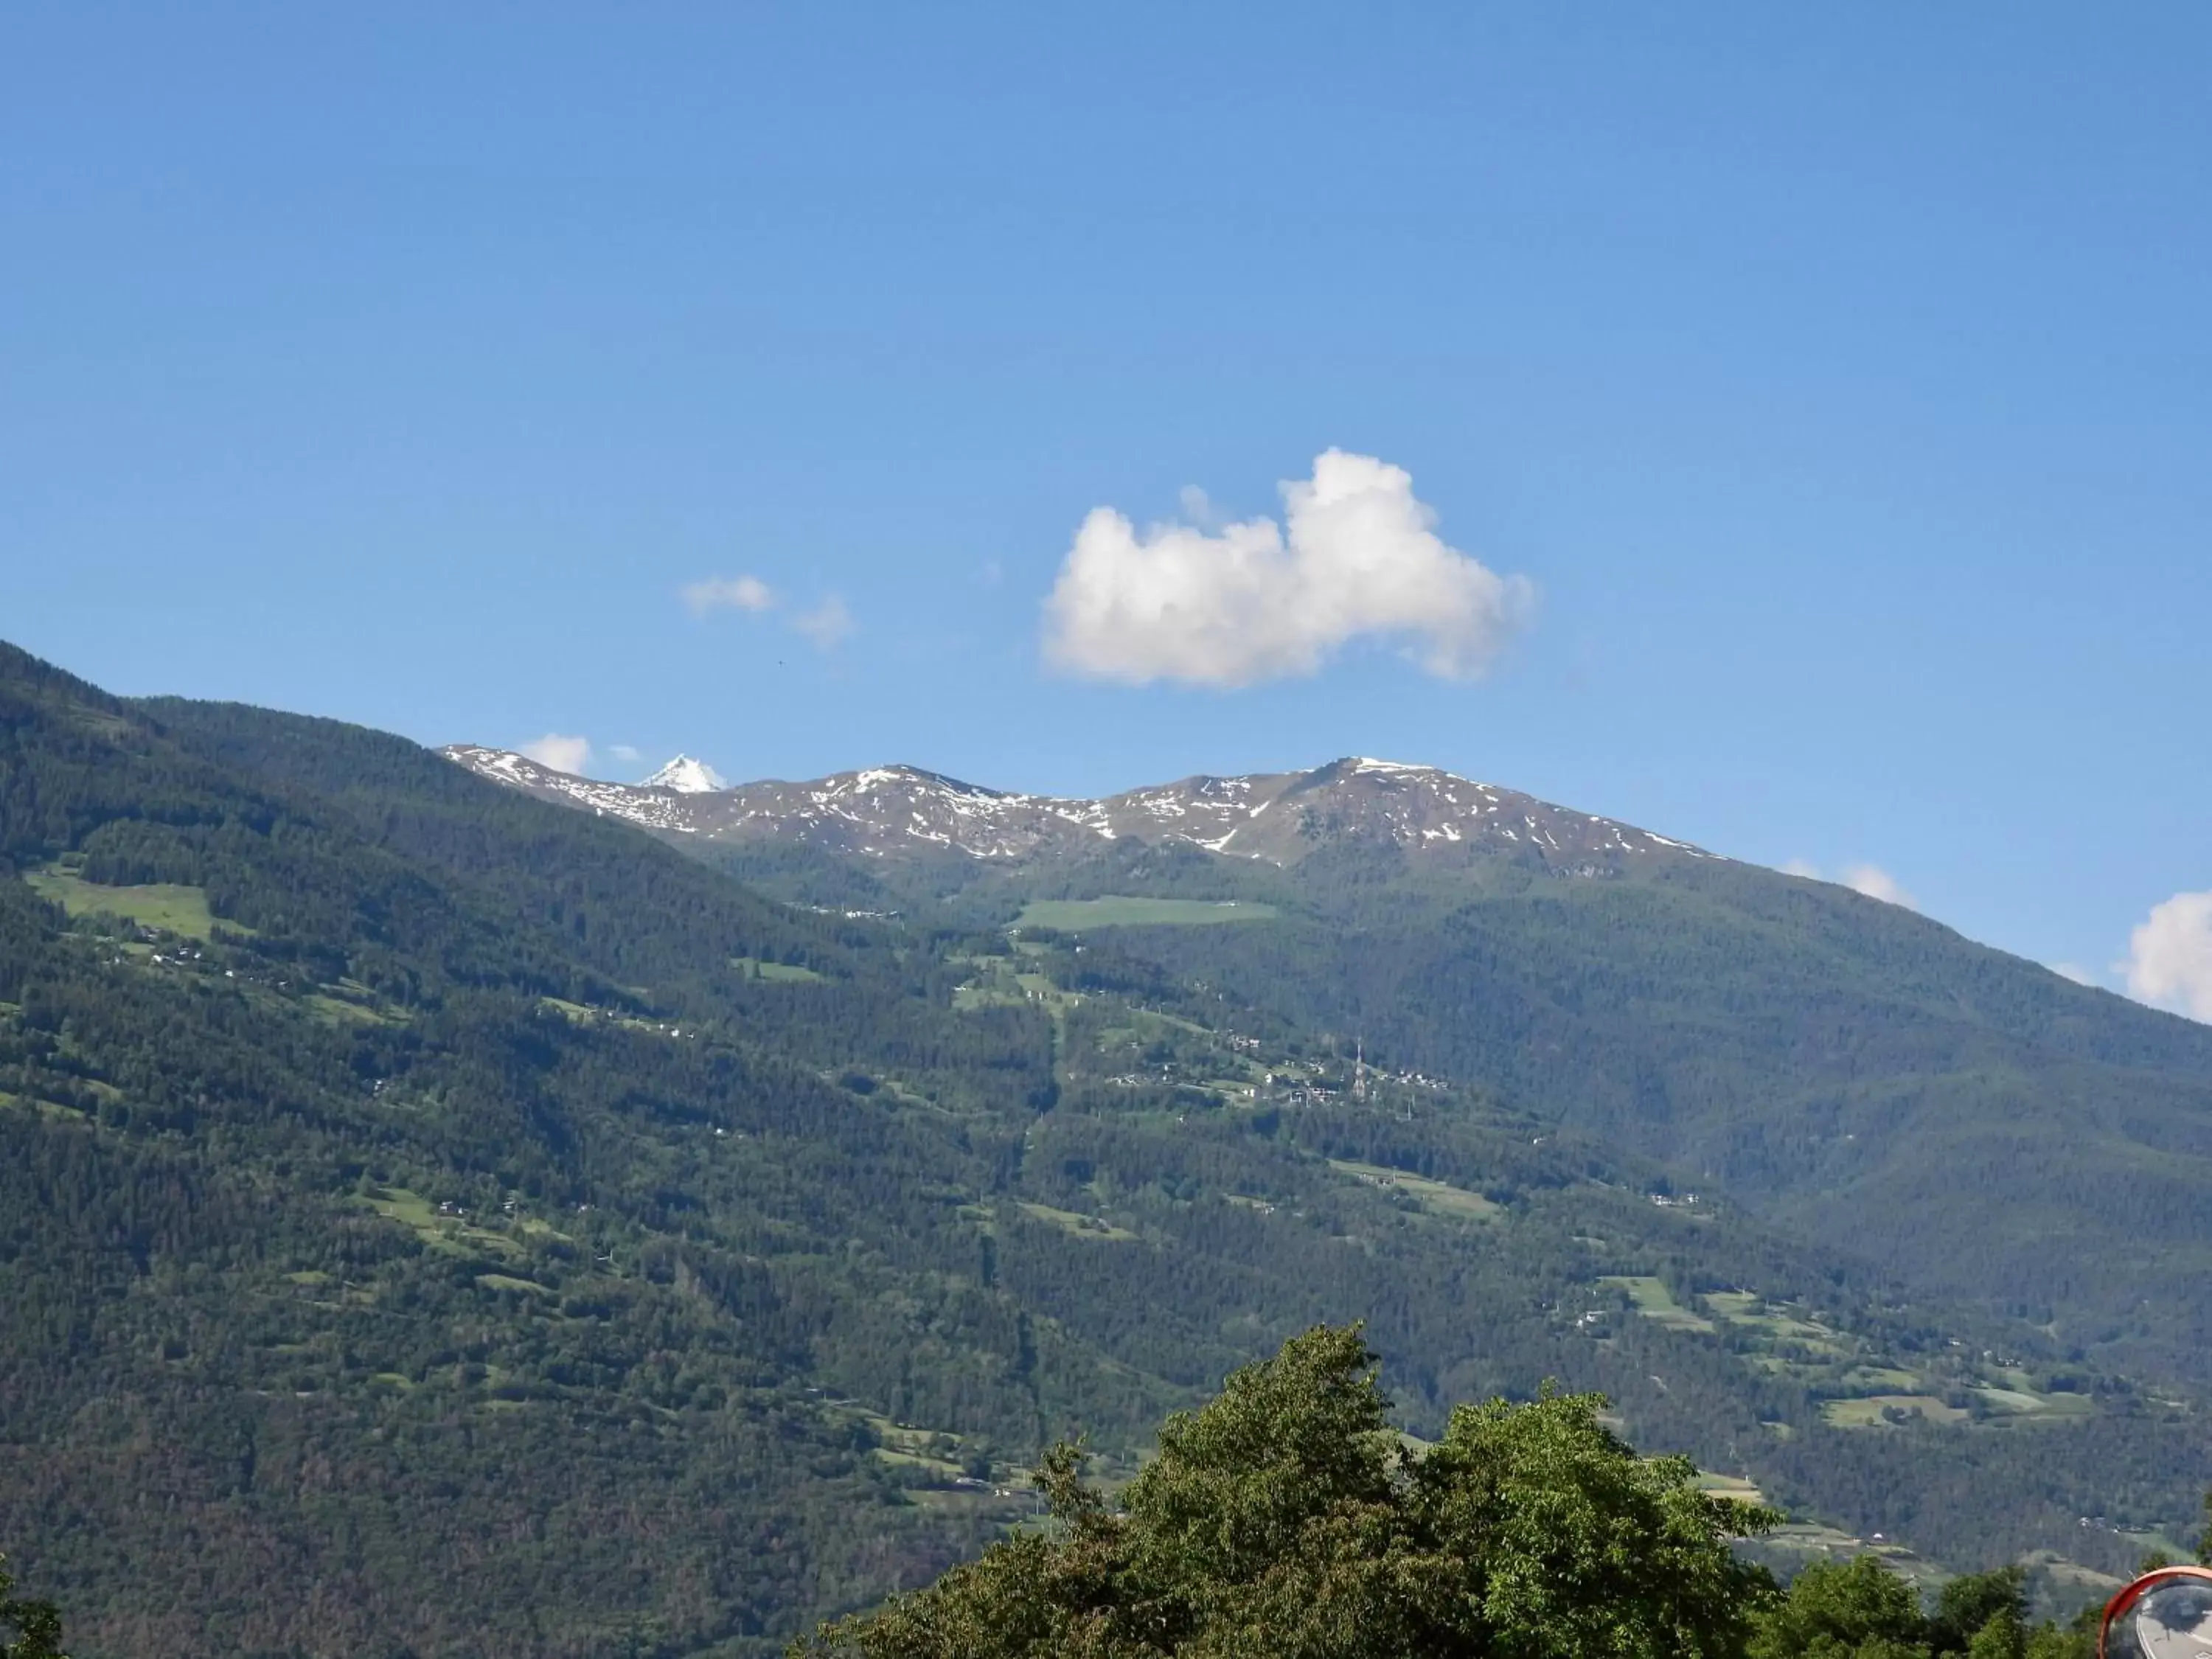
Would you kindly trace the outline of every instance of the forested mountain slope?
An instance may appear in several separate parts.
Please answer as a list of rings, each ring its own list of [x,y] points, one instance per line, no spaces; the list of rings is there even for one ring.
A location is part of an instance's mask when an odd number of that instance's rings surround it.
[[[1433,1434],[1449,1401],[1554,1377],[1611,1392],[1639,1443],[1688,1452],[1814,1516],[1899,1536],[1965,1566],[2051,1548],[2108,1567],[2191,1516],[2205,1436],[2186,1400],[2140,1388],[2000,1311],[1912,1297],[1848,1254],[1806,1245],[1545,1111],[1433,1074],[1370,1040],[1366,1070],[1304,1018],[1098,937],[968,923],[1005,899],[944,886],[908,917],[873,921],[775,901],[634,829],[508,793],[398,738],[266,710],[116,700],[18,653],[0,651],[0,1547],[69,1607],[79,1654],[761,1654],[813,1618],[925,1577],[1025,1509],[1018,1471],[1047,1437],[1078,1430],[1115,1455],[1240,1363],[1313,1322],[1365,1317],[1407,1427]]]
[[[567,780],[520,758],[456,747],[460,763],[544,798],[626,815],[725,867],[793,896],[1004,925],[1025,914],[1113,938],[1182,979],[1201,979],[1302,1028],[1363,1039],[1410,1065],[1487,1087],[1540,1116],[1644,1152],[1737,1198],[1792,1234],[1873,1255],[1917,1290],[1976,1298],[2053,1327],[2063,1346],[2106,1364],[2212,1385],[2212,1028],[2149,1010],[1972,942],[1911,911],[1427,768],[1349,759],[1302,774],[1196,779],[1087,803],[998,793],[902,767],[684,796]],[[1139,896],[1243,902],[1241,927],[1160,926],[1130,907],[1028,910],[1032,901]]]
[[[1307,866],[1297,908],[1251,928],[1146,929],[1127,945],[1303,1022],[1352,1034],[1664,1161],[1736,1197],[1796,1235],[1869,1253],[1918,1289],[1971,1296],[2051,1325],[2068,1348],[2204,1385],[2212,1343],[2212,1030],[2081,987],[1893,906],[1743,865],[1685,860],[1601,880],[1500,879],[1472,890],[1417,878],[1376,890],[1370,871],[1334,883]]]

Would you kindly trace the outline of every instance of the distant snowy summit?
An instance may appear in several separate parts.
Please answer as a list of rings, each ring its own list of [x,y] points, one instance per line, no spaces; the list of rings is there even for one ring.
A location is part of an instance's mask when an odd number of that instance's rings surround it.
[[[1227,777],[1201,776],[1090,800],[996,791],[909,766],[873,768],[803,782],[767,781],[729,786],[702,762],[682,756],[639,786],[609,784],[562,774],[507,750],[453,744],[441,752],[476,773],[547,799],[626,819],[656,832],[720,841],[788,840],[872,857],[947,854],[1006,861],[1081,854],[1116,841],[1184,844],[1214,854],[1289,866],[1326,848],[1364,847],[1447,864],[1507,858],[1557,874],[1602,874],[1628,860],[1662,855],[1711,857],[1686,843],[1433,768],[1352,757],[1307,771]]]
[[[694,757],[680,754],[642,781],[639,787],[664,789],[684,794],[704,794],[728,789],[729,784],[708,764]]]

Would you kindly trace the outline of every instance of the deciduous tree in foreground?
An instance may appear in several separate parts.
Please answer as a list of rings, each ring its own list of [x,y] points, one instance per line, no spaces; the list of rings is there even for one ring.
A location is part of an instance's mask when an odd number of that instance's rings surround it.
[[[1046,1455],[1040,1473],[1057,1525],[1007,1539],[926,1589],[823,1631],[793,1653],[881,1659],[1633,1659],[1740,1656],[1772,1588],[1765,1574],[1731,1553],[1730,1540],[1771,1528],[1773,1512],[1700,1492],[1686,1458],[1641,1459],[1599,1421],[1599,1396],[1553,1395],[1519,1407],[1500,1402],[1458,1407],[1440,1444],[1411,1451],[1388,1426],[1371,1353],[1355,1329],[1317,1328],[1231,1377],[1218,1398],[1162,1428],[1158,1455],[1112,1504],[1080,1479],[1081,1453],[1064,1444]]]
[[[0,1556],[0,1659],[66,1659],[60,1648],[60,1621],[58,1611],[51,1603],[13,1597],[14,1579],[6,1571],[4,1556]]]

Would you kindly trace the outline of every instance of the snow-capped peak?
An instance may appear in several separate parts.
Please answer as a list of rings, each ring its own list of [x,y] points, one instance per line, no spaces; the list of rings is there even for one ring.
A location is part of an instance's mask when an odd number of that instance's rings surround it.
[[[699,759],[680,754],[646,779],[641,787],[665,789],[675,793],[690,794],[720,792],[730,786],[713,768]]]
[[[483,776],[605,816],[622,817],[657,833],[716,842],[779,838],[872,857],[954,854],[1003,860],[1085,855],[1114,842],[1176,843],[1227,856],[1291,866],[1319,848],[1394,845],[1409,854],[1456,861],[1498,855],[1562,874],[1602,875],[1646,854],[1711,856],[1676,841],[1424,765],[1348,756],[1308,771],[1193,778],[1097,799],[1065,799],[993,790],[912,766],[878,766],[806,781],[762,781],[732,787],[701,760],[679,755],[641,786],[602,783],[553,772],[509,752],[459,744],[443,752]]]
[[[1453,775],[1443,773],[1435,767],[1420,764],[1403,763],[1367,757],[1348,757],[1336,764],[1347,769],[1351,775],[1416,775],[1451,779]],[[1464,780],[1452,779],[1455,781],[1468,781]]]

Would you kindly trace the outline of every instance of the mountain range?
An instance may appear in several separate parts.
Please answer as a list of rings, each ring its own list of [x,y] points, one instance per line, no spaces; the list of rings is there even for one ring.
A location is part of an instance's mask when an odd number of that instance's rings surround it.
[[[1704,855],[1680,842],[1426,767],[1352,757],[1304,772],[1189,779],[1095,799],[1061,799],[990,789],[905,764],[869,769],[798,783],[771,781],[727,787],[703,763],[682,756],[638,786],[599,782],[558,771],[514,752],[459,744],[440,752],[480,775],[562,804],[580,805],[655,830],[715,842],[781,840],[874,858],[943,850],[993,860],[1080,857],[1113,841],[1170,844],[1287,866],[1329,845],[1347,842],[1390,845],[1443,862],[1516,855],[1568,872],[1650,854]]]
[[[1423,766],[1348,757],[1305,772],[1189,779],[1089,801],[996,791],[905,765],[687,794],[577,780],[501,751],[459,745],[441,751],[461,766],[544,799],[624,818],[788,899],[1002,927],[1045,915],[1094,930],[1111,918],[1116,943],[1170,976],[1205,981],[1303,1027],[1360,1037],[1424,1070],[1457,1078],[1679,1169],[1801,1235],[1868,1255],[1921,1289],[1968,1295],[2030,1313],[2085,1355],[2203,1384],[2212,1319],[2212,1215],[2195,1198],[2212,1180],[2212,1028],[2149,1010],[1967,940],[1923,915],[1835,886],[1718,857],[1679,840]],[[1103,902],[1145,896],[1243,904],[1237,928],[1158,925]]]
[[[574,784],[497,750],[436,751],[343,723],[241,706],[118,696],[0,646],[0,1549],[68,1608],[79,1654],[768,1655],[814,1619],[921,1581],[1030,1511],[1024,1473],[1046,1440],[1079,1431],[1115,1476],[1162,1416],[1314,1322],[1364,1319],[1403,1427],[1433,1437],[1454,1401],[1560,1382],[1609,1394],[1625,1433],[1791,1509],[1783,1553],[1911,1548],[1923,1571],[2026,1559],[2053,1596],[2189,1540],[2207,1457],[2200,1213],[2211,1056],[2203,1029],[2083,989],[1897,908],[1431,771],[1362,762],[1072,803],[992,793],[908,770],[731,789]]]

